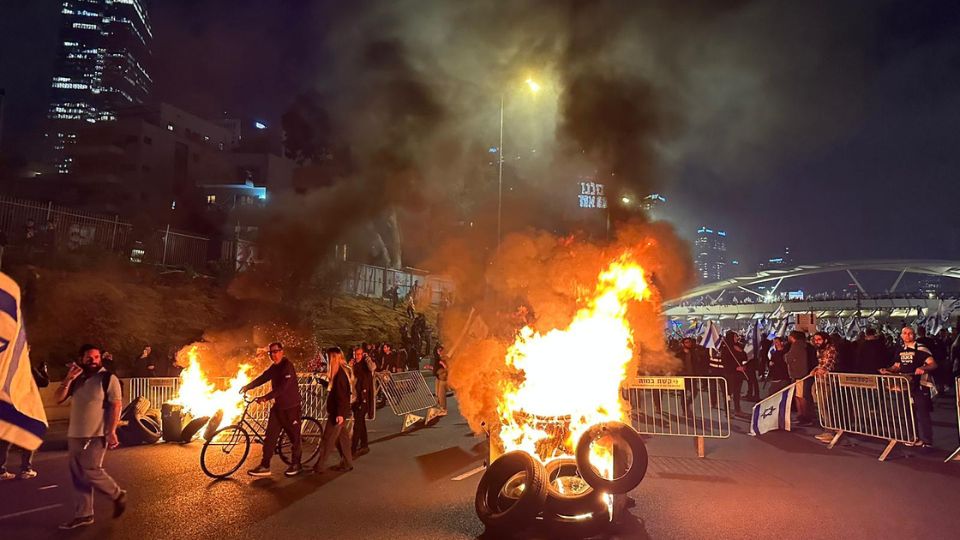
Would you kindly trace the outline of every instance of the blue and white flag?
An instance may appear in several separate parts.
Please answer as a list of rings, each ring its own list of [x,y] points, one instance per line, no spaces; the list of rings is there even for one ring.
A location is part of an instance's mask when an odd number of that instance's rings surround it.
[[[713,321],[709,321],[707,328],[702,336],[700,344],[702,346],[709,349],[717,349],[721,340],[721,334],[717,326]]]
[[[769,431],[780,429],[791,431],[790,411],[795,392],[796,384],[791,385],[759,402],[753,408],[749,434],[753,436],[761,435]]]
[[[36,450],[41,444],[48,425],[40,394],[32,373],[26,336],[20,309],[20,287],[8,276],[0,272],[0,440],[8,441],[26,450]]]

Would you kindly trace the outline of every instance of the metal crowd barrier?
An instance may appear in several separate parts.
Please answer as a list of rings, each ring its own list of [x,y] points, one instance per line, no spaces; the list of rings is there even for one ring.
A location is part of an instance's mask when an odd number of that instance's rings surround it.
[[[428,386],[420,370],[412,371],[394,373],[386,372],[377,372],[376,377],[381,389],[384,393],[391,410],[395,415],[404,417],[402,431],[405,431],[424,418],[412,413],[430,408],[428,417],[436,414],[437,400]]]
[[[179,391],[180,381],[177,377],[152,377],[150,378],[131,378],[121,379],[124,406],[137,397],[142,396],[149,400],[151,409],[159,409],[161,405],[174,399]],[[326,409],[325,405],[327,396],[325,384],[316,376],[312,374],[298,374],[298,381],[302,402],[302,414],[316,419],[322,423],[327,419]],[[267,419],[270,407],[253,405],[248,412],[255,418],[263,422]],[[271,387],[269,382],[249,392],[250,397],[256,397],[264,395],[270,391]],[[230,379],[226,377],[216,377],[208,380],[219,389],[225,388]]]
[[[917,436],[909,378],[898,375],[882,375],[830,373],[825,376],[815,376],[814,391],[821,425],[824,429],[835,430],[836,434],[828,446],[832,449],[844,433],[852,433],[887,440],[888,444],[878,459],[884,462],[897,443],[912,443],[917,440]]]
[[[640,377],[621,389],[623,397],[630,405],[630,422],[640,434],[694,437],[698,456],[705,457],[705,438],[729,438],[731,431],[731,417],[727,399],[726,379],[720,377],[685,376],[681,377]]]
[[[958,424],[958,431],[960,431],[960,376],[955,379],[954,391],[956,398],[956,404]],[[946,462],[954,460],[960,460],[960,445],[945,461]]]

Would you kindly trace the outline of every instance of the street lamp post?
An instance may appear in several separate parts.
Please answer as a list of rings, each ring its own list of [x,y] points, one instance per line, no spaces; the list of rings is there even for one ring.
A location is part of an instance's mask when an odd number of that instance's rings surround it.
[[[504,104],[505,98],[504,93],[501,93],[500,98],[499,124],[498,169],[498,197],[497,220],[497,251],[499,251],[502,234],[502,196],[503,164],[505,157],[503,150],[504,116]],[[536,94],[542,87],[530,77],[525,82],[531,93]]]

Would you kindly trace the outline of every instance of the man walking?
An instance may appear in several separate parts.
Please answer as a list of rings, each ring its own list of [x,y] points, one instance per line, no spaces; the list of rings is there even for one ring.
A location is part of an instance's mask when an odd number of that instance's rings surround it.
[[[367,417],[372,415],[375,410],[373,380],[376,369],[374,361],[365,353],[363,348],[359,346],[354,349],[351,361],[351,365],[355,380],[355,389],[356,399],[351,408],[355,421],[351,444],[351,452],[353,456],[360,456],[369,452],[366,422]]]
[[[283,345],[279,342],[272,342],[268,348],[268,354],[273,364],[259,376],[241,389],[241,394],[270,382],[272,391],[255,399],[260,404],[271,399],[275,400],[270,412],[264,440],[261,464],[248,472],[250,476],[261,477],[271,475],[270,463],[277,445],[281,429],[286,433],[291,442],[291,463],[284,474],[289,477],[302,473],[301,454],[301,399],[296,370],[292,362],[283,355]]]
[[[802,380],[810,373],[810,358],[813,353],[809,349],[804,332],[795,330],[788,333],[788,339],[790,346],[784,357],[790,379],[796,384],[803,380],[798,386],[794,395],[798,414],[798,420],[796,424],[800,426],[811,426],[813,422],[809,399],[812,389],[813,383],[812,379]]]
[[[929,387],[931,383],[927,380],[937,369],[936,361],[928,349],[916,341],[916,334],[911,327],[905,326],[901,331],[902,346],[897,353],[895,363],[887,369],[880,370],[883,374],[892,373],[906,375],[910,381],[910,390],[913,401],[913,407],[919,439],[918,446],[925,448],[931,447],[933,443],[931,414],[932,408],[932,400]]]
[[[328,388],[328,395],[326,405],[328,417],[321,441],[321,451],[317,461],[314,466],[314,473],[319,474],[323,472],[327,455],[332,452],[338,442],[342,455],[342,463],[332,469],[339,471],[346,472],[353,470],[352,455],[350,451],[352,426],[351,409],[351,382],[347,373],[347,368],[342,350],[338,347],[331,347],[327,352],[329,365]]]
[[[121,389],[119,379],[102,367],[101,348],[87,344],[81,347],[78,361],[70,367],[65,379],[57,389],[55,395],[59,404],[71,398],[68,432],[68,457],[75,502],[74,518],[60,525],[60,529],[71,529],[94,524],[94,489],[102,492],[113,501],[115,518],[120,516],[126,509],[126,494],[103,468],[103,461],[107,450],[119,446],[116,432],[121,410]]]
[[[722,376],[726,381],[727,387],[728,401],[733,401],[735,415],[742,415],[740,389],[745,373],[746,354],[740,342],[740,336],[733,331],[727,331],[719,346],[720,354],[719,359],[711,359],[710,366],[711,376]]]

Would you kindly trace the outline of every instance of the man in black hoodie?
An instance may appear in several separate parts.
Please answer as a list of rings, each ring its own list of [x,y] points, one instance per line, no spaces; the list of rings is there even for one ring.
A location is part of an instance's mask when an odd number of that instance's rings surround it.
[[[281,429],[286,433],[291,442],[291,464],[285,472],[285,476],[294,476],[302,473],[301,456],[301,399],[296,370],[292,362],[283,355],[283,345],[276,341],[268,346],[268,353],[273,364],[262,374],[241,389],[242,394],[270,381],[272,391],[255,399],[259,404],[273,399],[276,401],[270,411],[263,447],[263,453],[260,465],[248,471],[251,476],[269,476],[271,460],[277,445]]]
[[[327,352],[329,365],[328,388],[328,394],[326,406],[328,416],[321,442],[321,451],[317,461],[314,466],[314,473],[319,474],[323,472],[327,455],[336,448],[338,442],[343,458],[342,463],[332,469],[344,472],[353,471],[353,464],[351,451],[352,415],[351,405],[352,385],[342,350],[338,347],[331,347]]]

